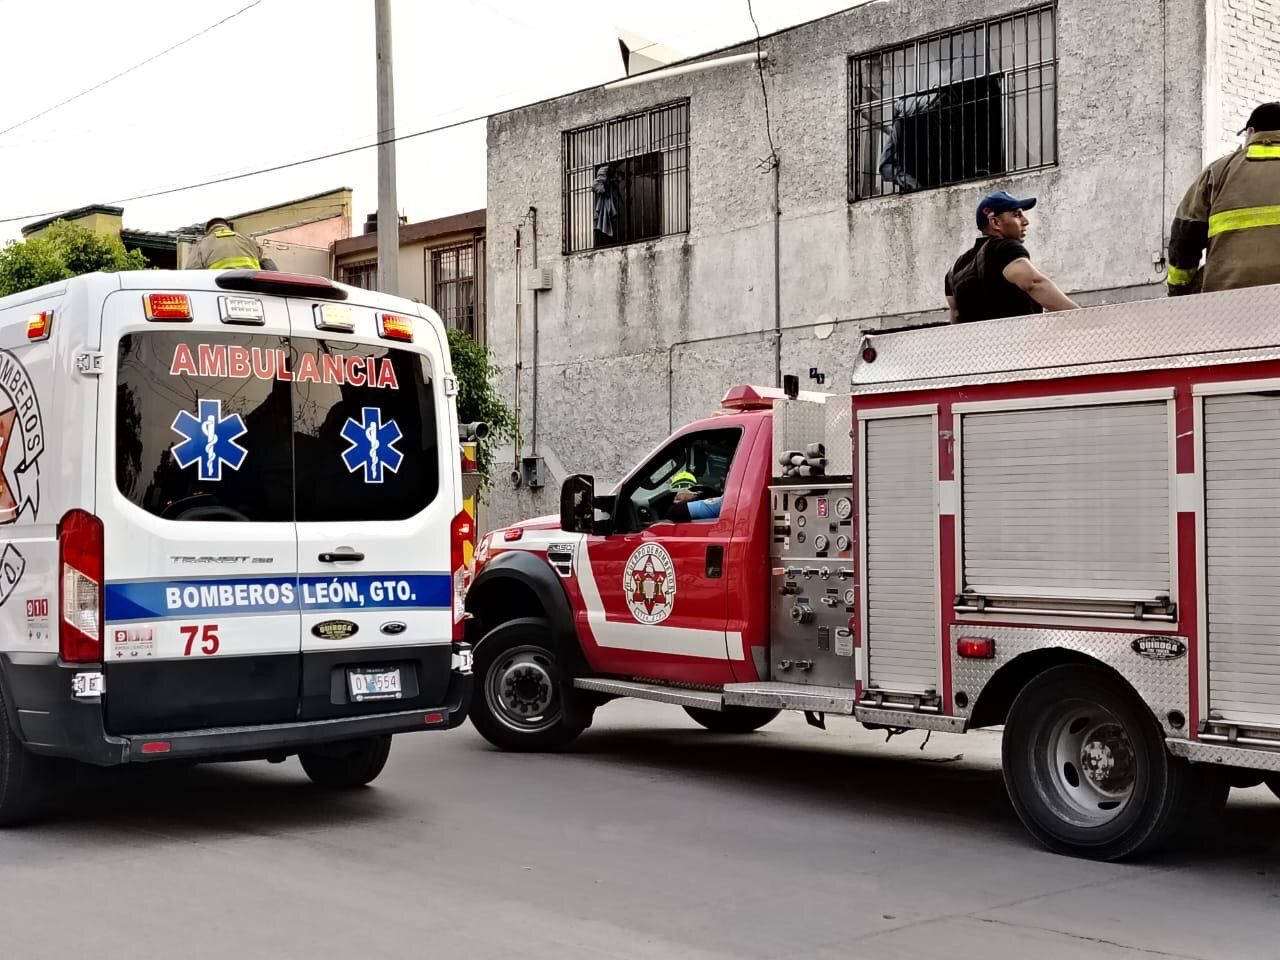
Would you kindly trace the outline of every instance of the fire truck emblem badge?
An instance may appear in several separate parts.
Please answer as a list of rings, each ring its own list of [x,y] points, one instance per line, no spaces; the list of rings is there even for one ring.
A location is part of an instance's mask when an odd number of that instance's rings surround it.
[[[651,543],[640,547],[632,553],[625,566],[623,576],[623,591],[629,609],[636,620],[645,624],[657,624],[666,619],[672,611],[676,590],[676,580],[673,562],[665,549],[661,545]]]

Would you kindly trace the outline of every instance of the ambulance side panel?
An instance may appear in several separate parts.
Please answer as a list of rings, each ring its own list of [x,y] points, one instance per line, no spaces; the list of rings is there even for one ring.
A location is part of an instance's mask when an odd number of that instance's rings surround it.
[[[98,698],[76,700],[72,693],[72,677],[82,669],[58,664],[58,521],[69,508],[93,509],[93,441],[96,412],[96,383],[75,370],[76,356],[94,348],[97,338],[96,319],[103,296],[119,284],[113,277],[91,276],[8,298],[0,310],[0,680],[9,712],[24,743],[41,753],[80,754],[86,742],[101,742]],[[48,322],[45,339],[30,339],[28,325]]]

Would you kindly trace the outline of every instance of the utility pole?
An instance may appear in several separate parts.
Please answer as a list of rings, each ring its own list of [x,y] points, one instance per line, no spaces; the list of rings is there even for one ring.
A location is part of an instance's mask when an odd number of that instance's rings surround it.
[[[399,216],[397,209],[392,41],[390,0],[374,0],[377,73],[378,184],[377,242],[378,255],[377,278],[379,291],[398,296]]]

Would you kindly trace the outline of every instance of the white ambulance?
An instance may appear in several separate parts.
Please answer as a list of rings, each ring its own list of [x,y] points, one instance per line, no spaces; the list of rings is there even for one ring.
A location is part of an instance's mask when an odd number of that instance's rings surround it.
[[[59,758],[100,764],[298,757],[311,780],[327,786],[365,785],[381,772],[393,734],[461,724],[470,694],[470,651],[461,641],[462,544],[472,533],[462,502],[454,378],[441,319],[420,305],[316,278],[257,271],[145,271],[83,276],[0,299],[0,822],[15,822],[38,810]]]

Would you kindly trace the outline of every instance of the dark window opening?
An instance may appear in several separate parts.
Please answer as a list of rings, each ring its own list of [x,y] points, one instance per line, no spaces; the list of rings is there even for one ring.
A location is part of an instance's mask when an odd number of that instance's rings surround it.
[[[341,268],[341,282],[348,285],[368,290],[377,290],[377,260],[372,260],[367,262],[344,265]]]
[[[475,243],[468,243],[431,250],[433,296],[431,305],[449,328],[463,331],[474,338],[476,334],[477,294],[476,283],[476,266],[477,260]]]
[[[562,134],[564,165],[564,253],[625,244],[688,231],[689,192],[688,171],[688,101],[680,101]]]
[[[1050,166],[1057,162],[1057,64],[1055,7],[1051,5],[850,58],[850,200],[861,200]]]

